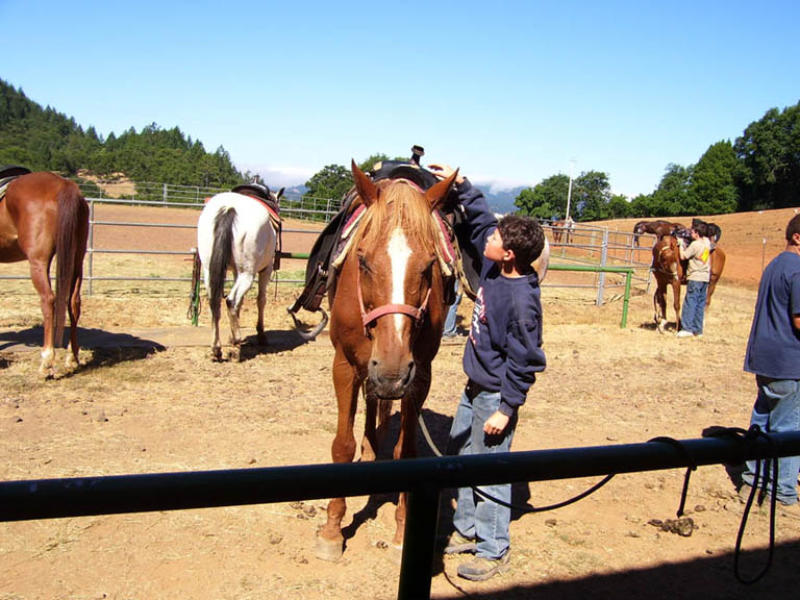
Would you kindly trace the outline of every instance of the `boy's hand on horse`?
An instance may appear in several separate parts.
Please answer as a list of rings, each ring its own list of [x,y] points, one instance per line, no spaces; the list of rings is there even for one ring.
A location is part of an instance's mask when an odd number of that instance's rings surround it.
[[[489,435],[499,435],[504,431],[510,420],[510,417],[496,410],[487,420],[484,425],[483,432]]]
[[[429,164],[427,168],[439,179],[445,179],[451,176],[457,170],[446,164],[433,163],[435,164]],[[465,177],[459,173],[454,182],[458,185],[464,181]]]

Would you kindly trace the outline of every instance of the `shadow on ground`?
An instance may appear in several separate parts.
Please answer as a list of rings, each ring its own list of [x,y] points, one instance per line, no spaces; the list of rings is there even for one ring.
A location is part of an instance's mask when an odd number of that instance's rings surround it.
[[[448,581],[455,587],[452,594],[435,596],[441,600],[462,599],[466,596],[473,599],[518,600],[533,598],[540,600],[555,600],[590,597],[594,599],[645,598],[652,600],[683,598],[724,599],[771,599],[781,595],[796,593],[800,578],[797,567],[800,562],[800,542],[794,541],[775,546],[770,569],[759,581],[747,585],[736,579],[733,552],[685,562],[661,565],[645,569],[635,569],[623,572],[522,586],[518,586],[482,593],[471,584],[467,593],[464,589],[466,582],[448,576]],[[739,576],[745,581],[754,580],[770,560],[768,549],[744,550],[738,557]],[[526,570],[532,579],[539,577],[536,564],[524,564],[514,561],[512,553],[512,568]]]

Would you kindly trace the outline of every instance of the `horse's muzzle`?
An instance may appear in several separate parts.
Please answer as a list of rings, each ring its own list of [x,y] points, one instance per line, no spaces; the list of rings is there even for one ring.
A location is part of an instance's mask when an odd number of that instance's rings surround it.
[[[416,371],[415,364],[413,361],[401,369],[385,369],[379,360],[371,360],[368,367],[368,375],[370,382],[370,387],[379,398],[387,400],[393,400],[402,398],[413,380]]]

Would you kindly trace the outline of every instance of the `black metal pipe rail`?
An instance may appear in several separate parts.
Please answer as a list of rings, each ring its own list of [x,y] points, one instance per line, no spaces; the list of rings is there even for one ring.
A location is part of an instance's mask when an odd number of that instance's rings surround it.
[[[771,434],[771,444],[762,437],[748,440],[732,436],[685,440],[674,443],[655,442],[458,457],[429,458],[372,463],[328,464],[247,469],[13,481],[0,483],[0,521],[10,521],[257,504],[405,491],[410,492],[398,598],[427,598],[430,594],[430,568],[433,561],[439,493],[446,488],[523,481],[536,481],[648,471],[726,463],[739,463],[749,459],[800,455],[800,436],[799,432]]]

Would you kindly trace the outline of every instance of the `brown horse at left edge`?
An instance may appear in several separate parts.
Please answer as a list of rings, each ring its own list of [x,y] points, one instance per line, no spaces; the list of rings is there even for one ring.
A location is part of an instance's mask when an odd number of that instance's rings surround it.
[[[53,376],[54,348],[62,345],[67,311],[70,318],[70,351],[66,358],[66,367],[73,370],[78,364],[78,350],[77,328],[81,307],[80,294],[84,256],[86,251],[89,223],[89,206],[75,183],[50,172],[35,172],[22,175],[12,180],[7,186],[5,197],[0,202],[0,264],[25,260],[29,261],[32,284],[39,295],[43,319],[44,338],[41,355],[40,374]],[[50,283],[50,267],[54,257],[56,261],[55,294]]]

